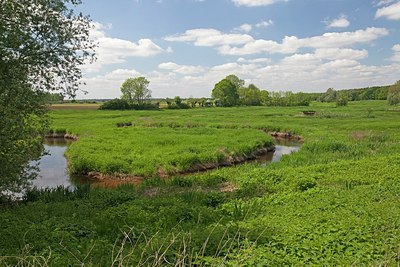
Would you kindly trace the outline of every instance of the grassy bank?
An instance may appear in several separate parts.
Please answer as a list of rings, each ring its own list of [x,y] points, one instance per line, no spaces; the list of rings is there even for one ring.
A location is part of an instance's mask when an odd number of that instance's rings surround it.
[[[120,112],[81,110],[58,110],[52,112],[53,129],[62,129],[81,137],[67,151],[72,164],[93,157],[93,161],[85,161],[80,166],[94,165],[98,169],[129,163],[111,171],[154,175],[139,187],[125,186],[115,189],[91,189],[85,186],[72,193],[60,188],[51,192],[30,192],[25,203],[3,206],[0,213],[0,265],[15,265],[20,261],[53,266],[79,265],[96,266],[156,266],[164,265],[191,266],[308,266],[312,265],[345,266],[353,265],[394,266],[399,263],[400,225],[400,153],[400,109],[379,101],[352,102],[346,107],[337,108],[328,104],[313,103],[308,109],[316,110],[316,116],[304,116],[301,108],[278,108],[262,107]],[[154,172],[160,165],[165,170],[182,170],[202,161],[222,160],[219,152],[224,151],[230,155],[241,155],[271,140],[260,130],[289,132],[302,135],[305,141],[300,151],[266,167],[251,164],[222,168],[207,172],[163,180]],[[117,128],[116,123],[132,122],[132,126]]]

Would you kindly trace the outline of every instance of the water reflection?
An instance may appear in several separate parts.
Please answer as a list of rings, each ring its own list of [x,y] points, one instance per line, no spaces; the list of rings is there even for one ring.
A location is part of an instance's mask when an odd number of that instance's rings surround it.
[[[288,155],[292,153],[296,152],[300,149],[301,145],[299,142],[290,140],[281,139],[277,139],[273,142],[275,142],[275,151],[273,152],[267,153],[266,155],[262,156],[254,161],[260,164],[260,166],[265,166],[270,163],[272,162],[276,162],[280,161],[281,157],[284,155]]]
[[[59,138],[53,138],[45,140],[44,146],[47,153],[39,161],[39,170],[38,177],[32,181],[32,186],[39,188],[56,188],[57,186],[61,186],[73,188],[78,184],[81,184],[85,182],[84,177],[79,177],[73,176],[68,173],[68,166],[66,158],[65,159],[64,154],[68,146],[72,141],[67,139]]]
[[[39,188],[55,188],[58,186],[68,187],[72,189],[77,185],[90,182],[91,186],[108,187],[106,188],[115,187],[127,183],[140,184],[142,180],[133,181],[113,180],[91,180],[84,176],[74,176],[69,174],[68,169],[68,164],[64,154],[67,148],[73,141],[60,138],[53,138],[45,140],[44,146],[48,154],[44,156],[39,160],[39,167],[40,171],[38,177],[32,181],[32,186]],[[301,145],[299,142],[275,139],[276,148],[275,152],[269,153],[253,161],[261,166],[265,166],[270,163],[279,161],[283,155],[286,155],[299,150]]]

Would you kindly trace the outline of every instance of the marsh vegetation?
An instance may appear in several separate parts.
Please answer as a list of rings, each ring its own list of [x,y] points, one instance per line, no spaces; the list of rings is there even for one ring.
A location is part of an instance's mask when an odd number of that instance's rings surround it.
[[[171,265],[190,266],[220,266],[345,265],[396,265],[399,257],[399,184],[400,162],[399,123],[400,109],[383,101],[366,101],[362,102],[349,102],[348,106],[338,107],[333,103],[311,103],[310,110],[316,111],[313,116],[304,115],[302,107],[246,107],[210,109],[147,111],[58,110],[51,112],[52,130],[80,136],[66,152],[72,168],[99,171],[149,175],[140,186],[128,185],[108,189],[79,186],[73,191],[63,188],[29,191],[23,203],[7,204],[1,208],[1,251],[0,264],[14,265],[22,261],[38,265],[44,265],[149,266]],[[228,155],[242,155],[273,140],[262,131],[288,132],[304,137],[304,143],[297,153],[283,156],[280,161],[265,166],[250,163],[181,176],[173,173],[203,161],[218,160],[222,149]],[[163,179],[158,171],[160,165],[166,173],[170,170],[170,179]],[[116,127],[119,122],[132,122],[132,126]],[[119,162],[131,162],[124,166]],[[91,157],[100,159],[91,161]]]

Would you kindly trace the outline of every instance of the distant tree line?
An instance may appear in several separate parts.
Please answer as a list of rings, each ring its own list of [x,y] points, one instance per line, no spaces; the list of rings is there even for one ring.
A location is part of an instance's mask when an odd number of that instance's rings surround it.
[[[241,79],[234,75],[228,75],[227,77],[217,83],[212,91],[212,96],[215,100],[216,106],[251,106],[308,106],[311,100],[312,100],[310,95],[302,92],[294,93],[290,91],[282,92],[269,92],[265,90],[260,90],[256,85],[252,84],[246,87],[244,80]]]
[[[386,100],[388,96],[388,91],[390,86],[374,86],[376,87],[371,87],[355,89],[348,89],[337,91],[330,87],[325,93],[320,93],[318,97],[314,100],[318,100],[322,102],[334,102],[339,94],[345,95],[349,101],[372,100]]]
[[[151,96],[151,92],[148,88],[149,82],[145,77],[129,78],[122,84],[121,89],[122,95],[120,99],[114,99],[103,104],[100,109],[160,109],[160,102],[164,102],[167,109],[184,109],[200,107],[210,107],[214,106],[219,107],[244,106],[309,106],[311,101],[330,102],[334,102],[338,106],[346,106],[349,101],[370,100],[384,100],[388,99],[389,104],[393,105],[400,102],[400,81],[391,86],[379,86],[355,89],[337,90],[330,88],[324,93],[305,93],[301,92],[295,93],[291,91],[282,91],[278,92],[262,90],[252,83],[245,87],[245,81],[232,74],[227,76],[216,84],[211,92],[212,98],[195,98],[191,97],[185,100],[178,96],[173,99],[168,98],[155,102],[150,100]],[[52,95],[53,99],[57,99],[57,95]]]

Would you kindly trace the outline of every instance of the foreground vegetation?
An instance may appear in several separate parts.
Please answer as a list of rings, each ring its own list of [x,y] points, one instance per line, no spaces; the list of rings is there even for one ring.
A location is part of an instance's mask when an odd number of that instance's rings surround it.
[[[141,172],[153,173],[155,164],[177,167],[172,161],[192,162],[192,155],[201,155],[195,162],[223,147],[232,153],[238,153],[270,140],[261,130],[289,132],[302,135],[305,141],[300,151],[266,167],[250,163],[186,176],[176,176],[166,180],[157,177],[156,172],[139,187],[126,185],[116,189],[91,189],[85,185],[72,192],[61,188],[40,192],[33,190],[27,194],[24,203],[7,204],[0,210],[0,265],[26,264],[60,266],[76,265],[99,266],[282,266],[291,265],[302,266],[317,265],[340,266],[359,265],[393,266],[399,263],[400,225],[399,215],[400,203],[400,156],[399,130],[400,108],[391,106],[384,101],[349,102],[348,107],[335,107],[334,103],[311,103],[309,109],[317,112],[314,116],[304,116],[301,107],[261,107],[150,111],[119,111],[59,110],[51,112],[54,132],[66,132],[81,136],[68,151],[72,166],[76,163],[75,154],[87,159],[91,153],[99,157],[95,163],[106,168],[116,165],[118,150],[123,149],[120,158],[122,163],[134,152],[145,158]],[[131,122],[132,126],[117,128],[117,123]],[[136,172],[137,168],[134,164],[125,171]],[[134,155],[132,163],[141,159]],[[94,145],[100,151],[92,150]]]

